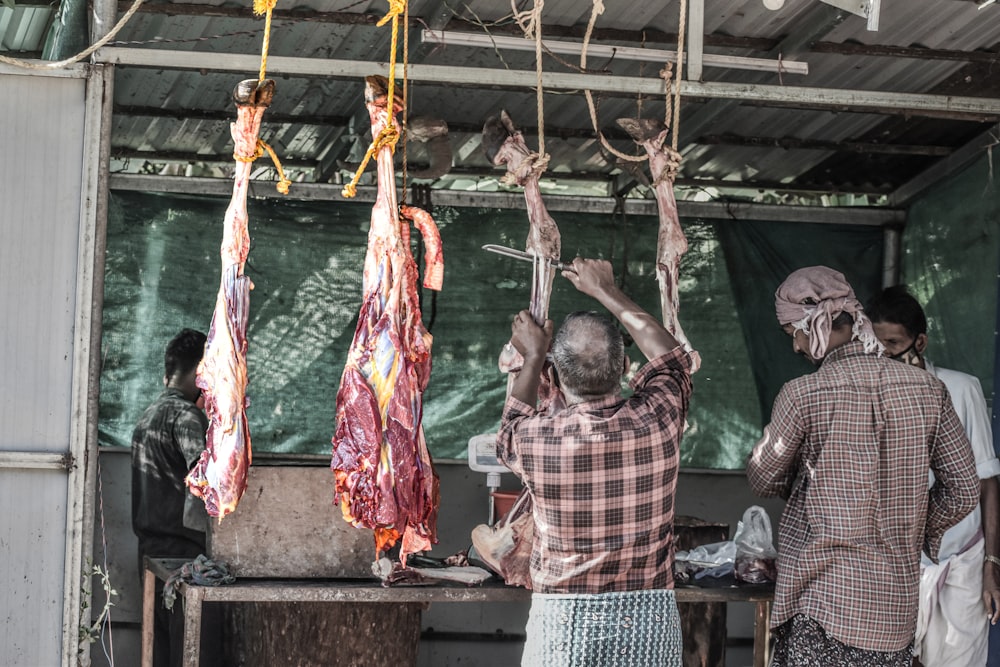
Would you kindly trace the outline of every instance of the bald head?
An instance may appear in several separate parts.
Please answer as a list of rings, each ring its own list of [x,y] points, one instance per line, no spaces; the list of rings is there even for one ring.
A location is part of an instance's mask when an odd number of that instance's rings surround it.
[[[590,398],[616,393],[620,387],[624,358],[624,346],[621,333],[612,321],[596,313],[581,311],[568,315],[555,336],[552,352],[560,383],[565,390],[582,398]]]

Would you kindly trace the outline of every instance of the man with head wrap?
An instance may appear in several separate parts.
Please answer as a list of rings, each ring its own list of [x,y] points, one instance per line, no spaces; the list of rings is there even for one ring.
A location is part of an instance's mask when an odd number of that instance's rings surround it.
[[[971,511],[978,502],[979,486],[969,444],[943,384],[928,373],[885,358],[868,319],[843,274],[818,265],[793,272],[775,293],[778,322],[793,339],[793,349],[820,367],[815,373],[787,382],[774,402],[771,418],[746,467],[750,485],[756,494],[788,499],[780,524],[778,574],[771,624],[776,637],[772,667],[867,666],[910,667],[915,628],[921,550],[936,558],[943,533]],[[934,487],[927,491],[928,471],[935,474]]]

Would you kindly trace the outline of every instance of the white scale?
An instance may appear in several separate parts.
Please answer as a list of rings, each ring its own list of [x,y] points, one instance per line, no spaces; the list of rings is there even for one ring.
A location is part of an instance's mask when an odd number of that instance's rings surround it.
[[[492,526],[495,521],[495,503],[493,492],[499,490],[501,483],[501,474],[511,471],[496,458],[496,433],[472,436],[468,443],[468,459],[470,470],[487,473],[487,480],[486,485],[489,491],[489,503],[488,524]]]

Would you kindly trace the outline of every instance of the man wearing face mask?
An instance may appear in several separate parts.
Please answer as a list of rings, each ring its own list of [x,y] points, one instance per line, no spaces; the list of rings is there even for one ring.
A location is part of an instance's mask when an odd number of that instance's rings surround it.
[[[816,372],[787,382],[774,402],[770,421],[747,463],[747,479],[754,493],[788,499],[780,521],[776,588],[771,623],[776,635],[771,667],[910,667],[917,614],[921,549],[936,557],[943,533],[971,511],[978,501],[979,486],[970,446],[943,384],[923,371],[883,358],[879,341],[844,275],[827,267],[815,266],[794,271],[775,291],[777,322],[792,339],[792,349],[819,366]],[[927,472],[935,472],[935,483],[928,493]]]
[[[928,343],[926,317],[921,306],[904,286],[894,286],[885,290],[870,301],[866,310],[887,356],[907,364],[925,369],[944,383],[970,441],[981,485],[980,505],[943,536],[937,565],[924,555],[921,565],[920,607],[914,653],[925,667],[956,665],[980,667],[986,664],[989,626],[1000,618],[1000,489],[996,477],[1000,472],[1000,464],[993,449],[989,414],[979,380],[971,375],[934,366],[923,355]]]

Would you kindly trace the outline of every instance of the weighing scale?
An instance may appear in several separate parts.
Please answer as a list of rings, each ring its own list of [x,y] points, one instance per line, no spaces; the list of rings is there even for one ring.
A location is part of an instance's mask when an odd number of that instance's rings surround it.
[[[489,491],[489,502],[488,525],[492,526],[495,521],[495,499],[493,493],[501,487],[501,473],[511,472],[508,468],[498,461],[496,454],[496,433],[472,436],[468,443],[468,459],[470,470],[487,473],[487,480],[486,485]]]

